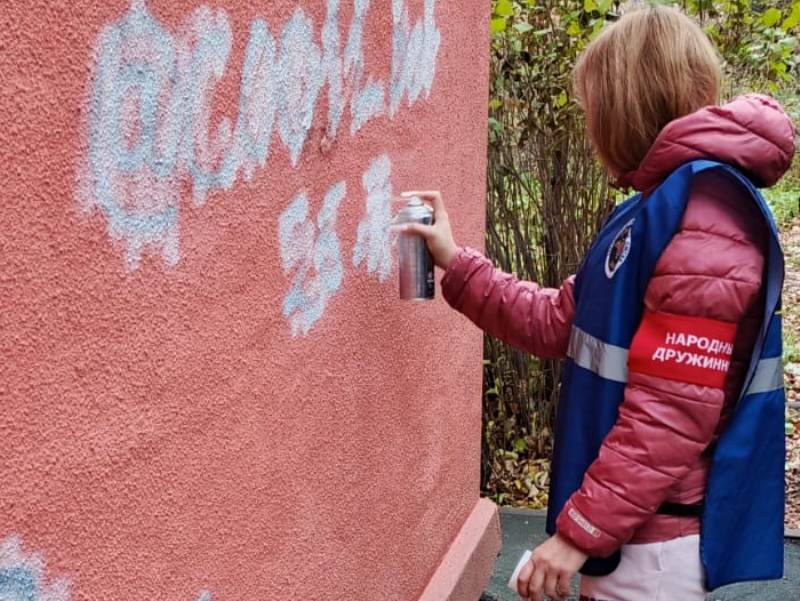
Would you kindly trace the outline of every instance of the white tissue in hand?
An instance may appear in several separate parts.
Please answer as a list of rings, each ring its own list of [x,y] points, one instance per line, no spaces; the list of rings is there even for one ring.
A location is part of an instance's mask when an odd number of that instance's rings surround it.
[[[508,582],[508,587],[516,593],[518,592],[517,587],[517,581],[519,574],[524,566],[529,560],[531,556],[531,551],[527,550],[521,557]]]

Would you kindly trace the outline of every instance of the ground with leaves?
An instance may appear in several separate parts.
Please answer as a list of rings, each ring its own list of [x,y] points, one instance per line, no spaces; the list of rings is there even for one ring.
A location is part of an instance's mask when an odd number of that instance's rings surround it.
[[[786,257],[786,276],[784,300],[785,362],[785,380],[787,388],[787,405],[786,428],[787,439],[786,476],[786,528],[792,530],[800,530],[800,345],[800,218],[795,218],[783,229],[782,240]]]

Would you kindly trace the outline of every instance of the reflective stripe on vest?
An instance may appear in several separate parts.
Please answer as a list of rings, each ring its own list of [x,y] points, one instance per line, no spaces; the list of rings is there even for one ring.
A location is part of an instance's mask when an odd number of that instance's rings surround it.
[[[776,358],[761,359],[757,365],[753,378],[747,390],[747,394],[758,394],[783,389],[784,385],[783,366],[783,362],[781,357],[774,357]]]
[[[628,379],[628,370],[627,363],[629,350],[625,348],[606,343],[573,325],[571,333],[567,354],[577,365],[594,373],[608,380],[626,383]]]

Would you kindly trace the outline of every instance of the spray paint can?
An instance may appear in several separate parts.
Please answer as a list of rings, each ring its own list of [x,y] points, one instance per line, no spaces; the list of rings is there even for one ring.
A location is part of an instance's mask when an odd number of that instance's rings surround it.
[[[433,258],[428,250],[424,239],[420,236],[404,234],[398,240],[399,254],[399,272],[400,298],[404,300],[419,301],[433,300],[435,291],[434,268]],[[433,212],[419,197],[411,197],[404,208],[399,213],[396,220],[398,224],[414,222],[429,225],[433,224]]]

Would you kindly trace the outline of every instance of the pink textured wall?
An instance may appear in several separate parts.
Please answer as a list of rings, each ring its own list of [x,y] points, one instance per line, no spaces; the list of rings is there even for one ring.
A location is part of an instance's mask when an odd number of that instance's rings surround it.
[[[434,304],[412,305],[397,301],[396,272],[386,232],[389,194],[411,187],[440,187],[450,202],[458,239],[478,247],[482,240],[489,2],[482,0],[283,0],[277,1],[191,0],[11,0],[0,11],[0,171],[3,175],[0,227],[0,597],[57,601],[70,599],[261,600],[417,600],[478,500],[481,337],[439,299]]]

